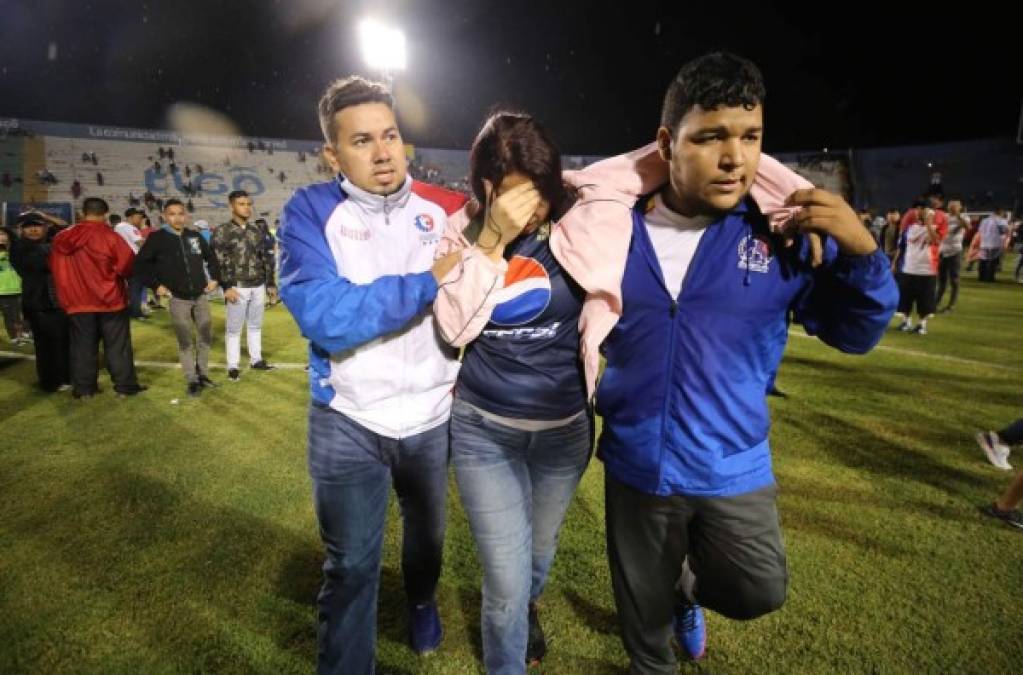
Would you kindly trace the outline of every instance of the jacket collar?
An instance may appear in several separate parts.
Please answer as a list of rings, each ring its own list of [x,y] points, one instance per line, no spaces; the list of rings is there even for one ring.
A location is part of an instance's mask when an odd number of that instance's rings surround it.
[[[373,213],[389,212],[394,209],[403,207],[407,204],[412,192],[412,178],[408,175],[399,189],[394,193],[384,196],[368,192],[356,186],[342,175],[338,173],[337,183],[341,190],[351,200],[367,211]]]

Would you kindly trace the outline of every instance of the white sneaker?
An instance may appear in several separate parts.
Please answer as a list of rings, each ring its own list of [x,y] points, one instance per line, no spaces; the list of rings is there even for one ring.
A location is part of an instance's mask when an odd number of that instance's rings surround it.
[[[987,431],[985,432],[978,432],[975,436],[976,441],[986,455],[991,464],[1000,469],[1005,470],[1012,470],[1013,467],[1008,463],[1008,457],[1011,451],[1010,448],[1001,442],[997,434],[993,431]]]
[[[897,329],[904,332],[912,332],[913,328],[912,324],[908,321],[904,321]]]

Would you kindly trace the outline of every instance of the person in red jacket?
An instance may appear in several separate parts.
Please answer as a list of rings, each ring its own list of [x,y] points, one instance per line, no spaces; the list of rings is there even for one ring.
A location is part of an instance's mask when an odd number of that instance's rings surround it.
[[[128,304],[127,281],[132,272],[134,255],[127,243],[105,223],[109,205],[101,198],[87,198],[83,203],[84,220],[57,235],[53,241],[49,261],[60,306],[69,315],[72,393],[75,398],[89,398],[98,393],[98,342],[102,339],[109,373],[118,396],[132,396],[144,390],[138,383],[134,364],[127,308]]]

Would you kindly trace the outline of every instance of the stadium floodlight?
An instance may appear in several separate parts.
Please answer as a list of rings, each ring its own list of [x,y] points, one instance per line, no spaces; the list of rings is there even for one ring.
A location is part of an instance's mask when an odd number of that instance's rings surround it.
[[[388,76],[395,71],[403,70],[406,65],[406,41],[404,32],[399,29],[386,26],[372,19],[365,19],[359,25],[359,32],[360,44],[364,59],[369,67],[380,71]]]

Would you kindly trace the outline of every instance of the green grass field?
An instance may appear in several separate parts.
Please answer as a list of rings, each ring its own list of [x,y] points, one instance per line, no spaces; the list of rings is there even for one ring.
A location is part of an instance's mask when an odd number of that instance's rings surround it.
[[[313,671],[315,660],[315,602],[322,558],[305,466],[306,375],[299,369],[244,373],[241,383],[228,384],[223,369],[212,371],[221,387],[196,400],[186,400],[180,371],[151,365],[139,367],[148,392],[133,399],[115,399],[105,373],[100,376],[105,393],[87,402],[36,393],[31,361],[0,357],[0,673],[297,673]],[[772,401],[774,451],[791,579],[785,608],[755,622],[737,623],[710,614],[708,657],[681,670],[721,673],[946,672],[1005,673],[1023,670],[1020,600],[1023,589],[1023,534],[979,515],[977,506],[993,499],[1011,477],[989,466],[972,440],[976,429],[998,427],[1022,415],[1023,288],[1005,280],[993,287],[966,280],[957,312],[933,319],[928,337],[889,332],[879,349],[864,358],[841,355],[794,330],[778,382],[791,398]],[[628,663],[618,637],[605,555],[601,464],[592,462],[568,515],[541,612],[551,647],[541,671],[549,673],[620,673]],[[478,629],[480,570],[452,479],[445,567],[438,596],[447,634],[439,653],[418,660],[404,644],[405,622],[398,561],[400,525],[392,502],[382,577],[378,671],[382,673],[481,673]],[[270,361],[302,363],[306,347],[282,305],[268,312],[263,347]],[[132,324],[137,360],[147,362],[177,362],[165,311],[146,324]],[[215,306],[215,363],[223,364],[223,307]]]

